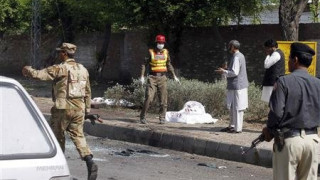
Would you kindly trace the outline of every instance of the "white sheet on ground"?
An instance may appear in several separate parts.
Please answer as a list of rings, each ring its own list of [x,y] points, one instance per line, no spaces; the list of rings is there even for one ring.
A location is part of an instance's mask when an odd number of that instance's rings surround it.
[[[185,103],[183,109],[179,111],[168,111],[166,114],[166,121],[171,122],[178,122],[190,124],[201,123],[213,123],[217,122],[218,119],[214,119],[211,115],[205,112],[205,110],[204,106],[200,103],[196,101],[187,101],[189,102]]]

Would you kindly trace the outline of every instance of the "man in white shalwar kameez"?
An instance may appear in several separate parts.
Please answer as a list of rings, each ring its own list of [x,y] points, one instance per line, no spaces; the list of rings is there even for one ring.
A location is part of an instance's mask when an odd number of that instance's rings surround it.
[[[267,56],[264,62],[265,73],[262,84],[263,86],[261,100],[268,103],[272,92],[273,91],[273,87],[275,83],[277,78],[285,74],[285,61],[284,54],[279,48],[278,50],[278,45],[276,41],[272,39],[268,39],[270,40],[265,41],[264,46]]]
[[[225,74],[227,78],[227,107],[230,111],[230,121],[229,126],[220,131],[226,132],[233,133],[242,133],[243,121],[244,111],[248,106],[248,87],[249,85],[247,77],[246,64],[245,58],[243,54],[239,50],[240,44],[237,40],[233,40],[229,42],[228,49],[233,55],[228,66],[228,69],[226,70],[222,68],[217,68],[216,72],[221,74]]]

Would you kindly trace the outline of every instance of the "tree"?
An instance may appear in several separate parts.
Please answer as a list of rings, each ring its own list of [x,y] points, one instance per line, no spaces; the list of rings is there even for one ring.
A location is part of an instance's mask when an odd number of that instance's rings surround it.
[[[300,18],[308,2],[308,0],[280,0],[279,13],[279,22],[281,27],[282,35],[283,39],[289,41],[296,41],[298,40],[299,30],[299,24]]]
[[[314,23],[318,23],[319,21],[319,0],[312,0],[312,4],[310,4],[310,10],[312,14],[312,20]]]
[[[143,28],[148,30],[149,38],[150,39],[149,44],[153,41],[154,36],[158,33],[162,33],[169,37],[169,45],[173,51],[171,54],[175,57],[175,64],[179,69],[180,61],[176,55],[179,50],[181,36],[184,29],[188,27],[211,26],[216,27],[220,25],[227,24],[233,19],[237,19],[240,24],[243,15],[257,15],[262,9],[262,0],[241,0],[233,1],[217,0],[213,1],[207,0],[183,0],[179,1],[165,0],[128,0],[123,2],[125,10],[121,11],[124,13],[124,19],[120,19],[118,22],[124,26],[129,28]]]
[[[104,66],[106,59],[107,55],[107,51],[111,34],[112,25],[114,22],[115,16],[120,12],[118,8],[116,0],[110,0],[106,1],[102,0],[95,0],[91,1],[83,0],[72,1],[68,0],[42,0],[42,7],[41,11],[42,15],[42,22],[45,26],[43,28],[43,32],[60,32],[61,39],[60,42],[73,42],[76,33],[83,32],[100,32],[104,31],[104,42],[102,47],[97,54],[97,59],[96,68],[97,74],[94,75],[100,76]],[[47,60],[48,64],[53,64],[54,54],[53,53]]]
[[[16,33],[23,32],[23,30],[25,30],[28,25],[25,20],[25,16],[23,14],[25,7],[24,5],[19,2],[21,1],[15,0],[0,0],[0,38],[2,39],[4,34],[6,33],[10,33],[14,32]]]

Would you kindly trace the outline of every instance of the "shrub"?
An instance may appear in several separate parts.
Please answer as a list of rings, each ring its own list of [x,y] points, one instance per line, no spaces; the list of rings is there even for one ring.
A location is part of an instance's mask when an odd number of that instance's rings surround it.
[[[177,111],[181,110],[184,104],[188,101],[197,101],[203,104],[207,113],[209,113],[214,117],[219,117],[228,115],[228,110],[226,107],[226,81],[217,81],[214,83],[210,83],[204,82],[197,80],[187,80],[181,77],[181,85],[173,80],[169,79],[168,82],[168,111]],[[143,106],[145,94],[145,84],[143,87],[138,79],[134,79],[132,84],[127,86],[123,86],[118,84],[112,87],[107,89],[105,93],[105,97],[109,98],[120,99],[125,99],[135,104],[139,109]],[[265,103],[260,100],[261,92],[261,88],[253,82],[249,86],[248,90],[249,100],[249,107],[245,113],[246,119],[253,120],[259,120],[266,117],[268,108],[266,103]],[[150,112],[158,111],[158,95],[156,93],[153,105],[150,106]],[[157,106],[153,106],[156,104]]]
[[[265,102],[261,101],[261,93],[262,95],[261,87],[256,85],[254,82],[251,82],[249,87],[248,89],[249,103],[248,105],[249,107],[246,114],[245,112],[245,114],[248,120],[258,120],[265,119],[267,116],[269,108],[268,109],[268,104]]]
[[[127,99],[125,98],[131,94],[132,93],[127,90],[126,90],[124,86],[117,83],[117,84],[112,87],[107,89],[108,90],[104,92],[104,97],[107,98],[111,99],[115,99],[116,105],[119,105],[120,99]]]
[[[197,101],[201,103],[205,106],[206,111],[214,116],[219,116],[223,115],[228,112],[225,107],[226,81],[218,81],[215,83],[209,83],[203,82],[196,80],[188,80],[181,78],[181,85],[171,80],[168,81],[168,110],[176,111],[180,110],[187,101]]]

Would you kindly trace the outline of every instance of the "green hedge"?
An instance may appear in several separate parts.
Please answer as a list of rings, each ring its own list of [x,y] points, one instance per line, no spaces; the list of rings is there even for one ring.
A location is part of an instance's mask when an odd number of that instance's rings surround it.
[[[228,111],[226,107],[226,81],[218,81],[215,83],[209,83],[203,82],[196,80],[187,80],[182,78],[180,84],[170,79],[168,81],[168,111],[179,111],[187,101],[197,101],[203,104],[205,107],[206,112],[211,114],[215,118],[219,117],[228,116]],[[118,100],[125,99],[135,104],[137,108],[141,108],[143,104],[144,100],[145,92],[145,84],[143,87],[138,79],[134,79],[132,84],[125,86],[118,84],[110,88],[105,91],[105,98],[110,98]],[[248,90],[249,100],[249,107],[246,111],[245,115],[246,120],[256,120],[260,121],[266,117],[268,112],[268,105],[260,100],[261,94],[261,87],[252,82],[249,86]],[[158,97],[156,93],[155,99],[151,106],[150,112],[158,112]]]

